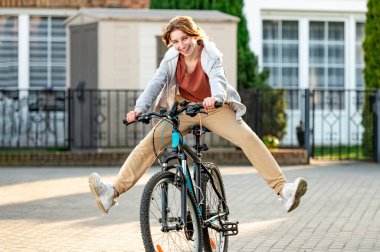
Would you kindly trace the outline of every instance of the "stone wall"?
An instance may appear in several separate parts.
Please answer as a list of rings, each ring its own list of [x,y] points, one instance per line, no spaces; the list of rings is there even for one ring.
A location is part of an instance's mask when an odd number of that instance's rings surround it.
[[[5,151],[0,153],[0,166],[6,167],[11,166],[95,166],[121,166],[130,152],[131,151],[91,152],[53,152],[31,151],[17,152]],[[250,163],[242,151],[233,149],[216,149],[205,152],[202,161],[211,161],[221,166],[224,165],[249,165]],[[301,149],[280,149],[270,151],[280,165],[295,165],[308,164],[308,162],[306,151]]]
[[[0,0],[0,7],[13,7],[34,8],[32,7],[41,8],[72,8],[91,7],[114,8],[150,8],[150,0]]]

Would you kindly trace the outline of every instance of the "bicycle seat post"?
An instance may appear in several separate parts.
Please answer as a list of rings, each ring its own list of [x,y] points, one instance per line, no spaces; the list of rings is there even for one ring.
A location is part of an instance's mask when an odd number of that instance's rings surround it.
[[[195,147],[197,156],[200,157],[202,156],[201,152],[202,148],[201,150],[200,139],[201,137],[200,130],[198,130],[197,133],[196,135],[195,133],[196,143]]]
[[[189,126],[192,133],[195,137],[195,144],[193,147],[196,151],[197,156],[200,157],[202,156],[202,151],[207,151],[209,148],[207,144],[202,144],[201,146],[200,140],[203,133],[204,132],[209,132],[209,130],[208,129],[204,127],[202,128],[203,132],[201,132],[201,130],[200,126],[196,125]]]

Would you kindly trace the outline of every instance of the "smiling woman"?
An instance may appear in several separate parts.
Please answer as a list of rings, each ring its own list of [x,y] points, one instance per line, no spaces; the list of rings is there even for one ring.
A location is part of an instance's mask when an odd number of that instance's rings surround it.
[[[184,114],[179,115],[180,126],[179,130],[183,136],[188,133],[191,125],[201,125],[206,127],[214,133],[228,140],[240,148],[270,187],[283,198],[286,211],[290,212],[298,206],[301,196],[306,192],[307,184],[305,180],[301,178],[296,179],[294,183],[287,183],[286,179],[278,164],[260,139],[241,118],[246,113],[246,108],[241,102],[239,94],[229,83],[225,75],[222,58],[222,54],[216,47],[214,43],[209,41],[204,33],[189,16],[179,16],[169,21],[163,32],[162,39],[165,45],[169,47],[155,74],[136,102],[134,110],[129,112],[124,120],[130,123],[136,121],[137,116],[148,111],[152,106],[157,111],[170,109],[175,101],[189,100],[190,102],[201,103],[205,109],[204,113],[194,117]],[[89,176],[89,186],[96,199],[98,206],[103,212],[108,213],[109,209],[115,204],[115,199],[132,188],[154,161],[156,157],[155,153],[162,151],[171,142],[171,131],[163,124],[158,123],[130,154],[118,174],[113,185],[103,183],[99,175],[94,173]],[[218,109],[214,108],[217,102],[223,103],[222,107]],[[153,140],[155,145],[151,146]],[[156,135],[155,132],[162,132]]]

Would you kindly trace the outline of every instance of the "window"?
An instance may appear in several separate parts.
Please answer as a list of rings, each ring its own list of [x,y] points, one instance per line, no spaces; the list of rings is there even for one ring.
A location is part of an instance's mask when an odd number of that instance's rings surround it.
[[[299,68],[299,40],[298,21],[284,21],[268,20],[263,22],[263,69],[269,71],[269,77],[268,82],[272,87],[285,88],[298,88],[299,84],[299,76],[298,72]],[[288,90],[286,93],[286,97],[288,108],[293,109],[298,108],[298,90]]]
[[[50,88],[63,87],[65,86],[66,64],[66,34],[64,24],[65,17],[45,17],[31,16],[30,21],[30,88]]]
[[[344,22],[310,22],[309,39],[309,70],[310,86],[313,88],[319,87],[330,88],[343,88],[345,83],[344,74],[344,69],[345,65],[344,58]]]
[[[345,76],[344,72],[345,66],[345,60],[344,56],[345,52],[344,43],[344,22],[317,22],[311,21],[309,28],[309,72],[310,88],[331,88],[334,90],[324,91],[323,90],[316,92],[315,98],[316,108],[323,109],[344,109],[344,93],[340,91],[344,88],[345,82]]]
[[[298,50],[298,21],[276,21],[272,20],[263,22],[263,65],[264,69],[268,70],[270,74],[269,79],[269,84],[274,87],[298,87],[298,63],[299,59]]]
[[[9,16],[0,16],[0,88],[18,88],[18,18]]]

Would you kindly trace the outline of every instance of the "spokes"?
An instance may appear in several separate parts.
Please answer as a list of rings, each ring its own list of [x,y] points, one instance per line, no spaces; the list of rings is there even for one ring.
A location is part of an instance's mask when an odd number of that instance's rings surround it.
[[[186,220],[182,220],[181,213],[181,190],[170,181],[160,181],[153,190],[150,200],[150,212],[149,216],[150,230],[153,244],[157,251],[194,251],[198,243],[197,238],[198,236],[194,234],[196,231],[196,218],[194,209],[192,210],[188,207]],[[186,203],[190,204],[189,198]]]
[[[221,225],[220,220],[223,219],[225,214],[222,208],[219,198],[215,192],[211,184],[212,183],[207,183],[206,190],[206,197],[207,201],[206,206],[206,214],[205,218],[210,220],[211,223],[216,226],[220,227]],[[220,251],[220,249],[224,247],[221,245],[224,241],[225,237],[221,235],[223,234],[212,228],[208,228],[209,241],[212,251]]]

